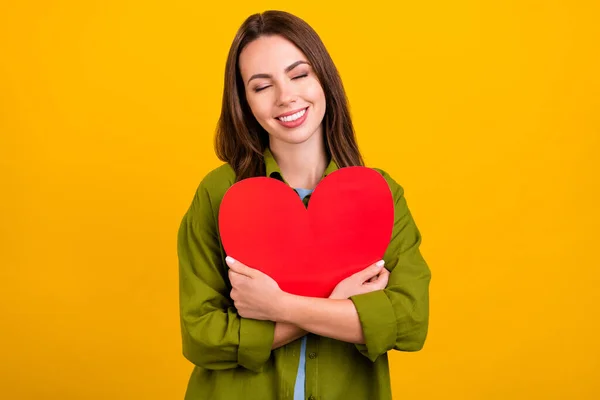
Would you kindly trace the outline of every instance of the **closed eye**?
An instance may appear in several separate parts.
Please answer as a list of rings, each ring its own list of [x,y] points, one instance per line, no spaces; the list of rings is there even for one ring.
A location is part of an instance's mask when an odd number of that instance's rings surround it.
[[[271,86],[270,85],[266,86],[257,88],[254,89],[255,92],[259,92]]]
[[[254,92],[258,93],[259,92],[263,91],[263,90],[268,88],[272,85],[266,85],[268,86],[259,87],[254,89]],[[307,77],[309,75],[307,74],[303,74],[292,78],[292,80],[294,80]]]

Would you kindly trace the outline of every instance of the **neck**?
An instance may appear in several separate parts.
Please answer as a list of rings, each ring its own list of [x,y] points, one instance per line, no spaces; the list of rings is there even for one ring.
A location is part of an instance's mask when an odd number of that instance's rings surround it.
[[[280,141],[270,141],[270,147],[271,151],[281,171],[283,177],[288,184],[294,188],[310,189],[314,189],[320,181],[327,166],[328,161],[322,134],[316,133],[304,143],[296,144],[285,143]]]

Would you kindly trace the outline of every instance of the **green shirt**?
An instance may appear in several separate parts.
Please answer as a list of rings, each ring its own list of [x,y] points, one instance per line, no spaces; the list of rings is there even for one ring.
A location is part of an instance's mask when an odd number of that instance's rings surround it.
[[[190,377],[185,398],[189,400],[292,400],[300,353],[301,339],[271,351],[274,335],[274,322],[243,318],[238,315],[229,294],[231,290],[218,225],[219,205],[226,191],[235,181],[235,172],[228,163],[208,172],[201,181],[189,208],[182,219],[178,234],[177,250],[179,259],[180,311],[183,356],[195,365]],[[402,187],[384,171],[374,168],[388,181],[395,203],[395,219],[392,237],[384,257],[386,268],[391,271],[387,289],[351,297],[363,329],[365,344],[352,344],[308,333],[306,368],[306,398],[310,400],[391,400],[391,387],[387,352],[393,349],[403,351],[419,351],[423,346],[428,332],[430,271],[419,250],[421,236],[407,206]],[[284,181],[277,163],[268,147],[264,154],[267,176]],[[339,168],[332,159],[323,176]]]

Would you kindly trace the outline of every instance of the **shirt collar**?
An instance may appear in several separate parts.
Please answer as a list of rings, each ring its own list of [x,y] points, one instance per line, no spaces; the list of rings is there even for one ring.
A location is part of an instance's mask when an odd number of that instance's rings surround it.
[[[266,147],[263,153],[264,160],[266,169],[266,177],[276,177],[280,179],[287,184],[283,178],[281,171],[269,147]],[[323,174],[323,178],[324,177],[333,172],[339,168],[335,162],[332,158]]]

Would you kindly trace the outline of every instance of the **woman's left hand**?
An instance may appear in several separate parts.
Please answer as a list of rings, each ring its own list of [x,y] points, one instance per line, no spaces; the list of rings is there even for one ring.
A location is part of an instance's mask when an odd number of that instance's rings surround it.
[[[245,318],[249,318],[259,320],[268,320],[275,321],[276,309],[277,305],[281,303],[279,300],[284,294],[275,281],[269,276],[258,270],[249,267],[240,262],[227,256],[226,261],[230,269],[228,273],[232,288],[230,296],[233,301],[239,315]]]

